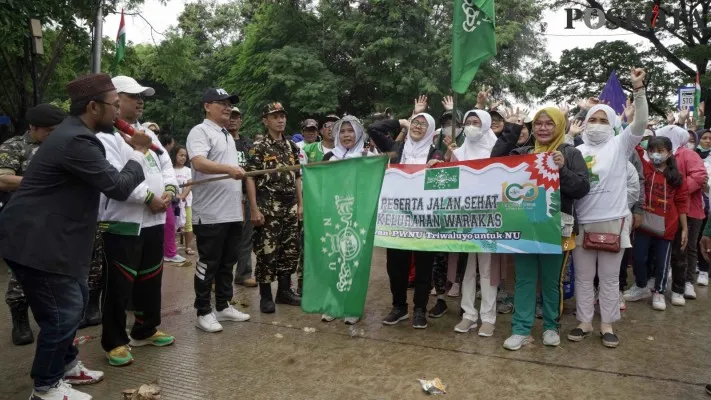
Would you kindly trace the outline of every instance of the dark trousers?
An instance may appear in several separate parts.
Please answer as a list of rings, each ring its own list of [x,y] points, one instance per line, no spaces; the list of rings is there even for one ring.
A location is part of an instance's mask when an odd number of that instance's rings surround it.
[[[700,240],[702,235],[700,233],[699,238],[699,242],[697,242],[697,254],[699,270],[703,272],[709,272],[709,263],[702,257],[701,253],[700,244]],[[708,221],[708,217],[704,219],[701,227],[701,232],[703,232]]]
[[[101,343],[104,350],[108,352],[117,347],[128,344],[130,340],[126,330],[126,310],[131,300],[135,316],[135,321],[130,334],[133,339],[145,339],[155,334],[160,323],[163,258],[164,225],[142,228],[139,236],[132,236],[104,233],[104,248],[107,265],[105,291],[102,300],[102,321],[103,327]]]
[[[196,271],[194,279],[195,300],[194,305],[198,316],[206,315],[212,312],[211,301],[211,295],[212,283],[215,282],[215,307],[219,312],[228,307],[233,294],[233,267],[238,259],[238,247],[243,226],[243,222],[229,222],[231,223],[203,224],[192,225],[196,240],[199,258],[196,264]]]
[[[80,281],[73,277],[45,272],[27,267],[6,259],[7,263],[13,271],[24,290],[28,304],[40,329],[37,339],[37,345],[31,373],[35,388],[47,390],[63,377],[66,370],[74,367],[79,350],[73,344],[77,329],[82,319],[85,308],[88,301],[88,289],[86,280]]]
[[[703,220],[687,217],[688,233],[688,243],[685,250],[681,250],[681,229],[678,230],[672,245],[671,268],[672,266],[672,291],[679,294],[684,294],[685,282],[693,282],[693,275],[695,272],[698,256],[696,244],[698,240]]]
[[[638,287],[643,288],[647,287],[648,275],[648,258],[651,250],[654,257],[655,291],[659,293],[663,293],[667,282],[668,268],[670,267],[671,253],[670,249],[671,245],[671,241],[656,237],[648,234],[642,231],[638,231],[635,236],[634,247],[634,266],[635,282]]]
[[[253,225],[250,220],[251,217],[249,204],[246,204],[244,208],[244,220],[238,246],[238,255],[237,266],[235,270],[235,281],[241,282],[247,279],[251,278],[253,270],[252,261],[252,250],[253,246],[252,242],[254,231]]]
[[[390,287],[393,298],[393,307],[407,309],[407,294],[409,270],[411,256],[414,254],[416,272],[415,277],[414,304],[415,308],[426,308],[431,287],[433,265],[435,253],[431,252],[412,251],[406,250],[387,249],[387,271],[390,282]]]

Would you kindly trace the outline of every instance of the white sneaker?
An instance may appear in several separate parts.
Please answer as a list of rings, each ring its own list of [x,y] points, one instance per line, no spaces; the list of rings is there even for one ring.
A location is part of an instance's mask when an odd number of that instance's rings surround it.
[[[679,306],[684,306],[686,303],[683,295],[673,292],[671,296],[671,299],[672,305]]]
[[[214,312],[201,316],[199,316],[196,322],[196,326],[203,331],[213,333],[222,331],[223,329],[222,325],[218,322]]]
[[[360,319],[359,317],[347,317],[344,319],[344,323],[347,325],[354,325],[361,320]]]
[[[453,283],[448,293],[447,292],[447,296],[452,297],[459,297],[460,295],[460,284],[455,282],[456,283]]]
[[[656,280],[655,278],[650,278],[647,283],[647,287],[649,290],[653,290],[655,288]]]
[[[635,285],[623,293],[624,300],[633,302],[652,297],[652,292],[647,288],[641,288]]]
[[[477,323],[466,318],[463,318],[460,323],[457,324],[454,329],[455,332],[464,333],[470,332],[469,331],[477,328]]]
[[[92,371],[85,367],[81,361],[78,361],[76,365],[70,370],[65,372],[63,379],[67,383],[73,385],[84,385],[96,383],[102,381],[104,377],[104,373],[100,371]]]
[[[664,295],[660,293],[654,293],[653,296],[652,305],[654,310],[663,311],[666,309],[666,304]],[[683,296],[682,299],[683,301]]]
[[[623,293],[624,292],[620,292],[619,295],[619,308],[621,311],[625,311],[627,308]]]
[[[511,336],[504,342],[503,347],[508,350],[515,351],[519,350],[523,346],[534,341],[530,336],[516,335],[515,334]]]
[[[543,334],[543,344],[546,346],[559,346],[560,344],[560,337],[557,331],[553,330],[546,330]]]
[[[39,392],[34,390],[29,400],[91,400],[93,396],[73,389],[71,385],[61,380],[60,380],[46,392]]]
[[[321,319],[322,322],[331,322],[335,320],[335,317],[326,314],[322,314]]]
[[[250,315],[245,313],[241,312],[233,307],[232,305],[227,305],[229,306],[221,311],[215,311],[215,316],[217,321],[227,321],[242,322],[250,320]]]
[[[708,286],[709,282],[709,274],[710,273],[701,271],[698,276],[697,279],[697,285],[704,286]]]
[[[176,256],[170,257],[164,257],[164,261],[168,262],[177,263],[182,263],[186,261],[186,258],[185,258],[178,254],[174,255]]]
[[[687,282],[685,283],[684,298],[689,299],[696,299],[696,295],[694,287],[692,283],[693,282]]]

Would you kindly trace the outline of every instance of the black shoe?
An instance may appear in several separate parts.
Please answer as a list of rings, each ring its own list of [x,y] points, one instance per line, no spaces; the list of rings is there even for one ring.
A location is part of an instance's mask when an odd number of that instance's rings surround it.
[[[12,341],[14,345],[25,345],[33,343],[34,341],[33,333],[30,327],[27,305],[17,305],[10,308],[11,312],[13,329],[12,327]]]
[[[706,393],[710,395],[711,395],[711,384],[707,384],[705,387]]]
[[[102,317],[100,307],[100,292],[90,292],[88,304],[83,318],[79,326],[79,330],[89,326],[94,326],[102,324]]]
[[[260,311],[263,313],[275,313],[275,304],[272,297],[271,284],[267,283],[259,283],[260,295]]]
[[[571,330],[567,337],[569,341],[575,342],[579,342],[583,340],[587,337],[591,335],[592,332],[586,332],[584,331],[580,328],[573,328],[575,329]]]
[[[603,345],[606,347],[610,348],[614,348],[618,347],[619,343],[619,338],[613,333],[608,333],[601,333],[601,337]]]
[[[386,316],[382,322],[385,325],[394,325],[409,318],[409,315],[406,308],[402,308],[394,307],[390,313]]]
[[[445,301],[441,299],[437,299],[436,303],[434,307],[430,309],[428,313],[429,317],[436,318],[442,317],[447,311],[448,309],[447,305]]]
[[[292,291],[290,286],[291,280],[290,276],[283,276],[279,277],[278,288],[276,299],[276,304],[283,304],[295,306],[301,306],[301,297],[296,294]]]
[[[423,329],[427,328],[427,321],[425,311],[425,309],[416,308],[414,311],[413,320],[413,325],[412,323],[413,328],[418,329]]]

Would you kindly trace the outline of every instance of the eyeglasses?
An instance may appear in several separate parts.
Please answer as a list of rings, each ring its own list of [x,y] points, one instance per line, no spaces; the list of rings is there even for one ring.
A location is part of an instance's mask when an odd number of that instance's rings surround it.
[[[323,128],[331,129],[334,123],[332,122],[328,122],[323,125]]]
[[[424,128],[428,127],[428,123],[426,122],[413,121],[412,123],[411,121],[411,127],[419,127]]]
[[[214,102],[210,102],[210,104],[216,104],[221,106],[225,108],[232,107],[232,103],[228,101],[212,101]]]
[[[93,100],[97,103],[112,106],[117,110],[121,109],[120,108],[120,104],[118,101],[114,103],[110,103],[99,100]]]
[[[555,123],[551,122],[544,122],[546,123],[540,122],[535,122],[534,125],[535,128],[555,129]]]
[[[503,123],[504,121],[504,119],[499,117],[492,117],[492,122],[497,123]]]

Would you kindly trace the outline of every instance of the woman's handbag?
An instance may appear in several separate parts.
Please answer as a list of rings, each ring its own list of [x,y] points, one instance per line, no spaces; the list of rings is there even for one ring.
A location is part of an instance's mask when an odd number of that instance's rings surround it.
[[[593,250],[617,253],[621,250],[621,234],[624,228],[625,218],[623,218],[621,223],[620,234],[606,233],[600,233],[586,232],[584,233],[583,248],[587,250]]]

